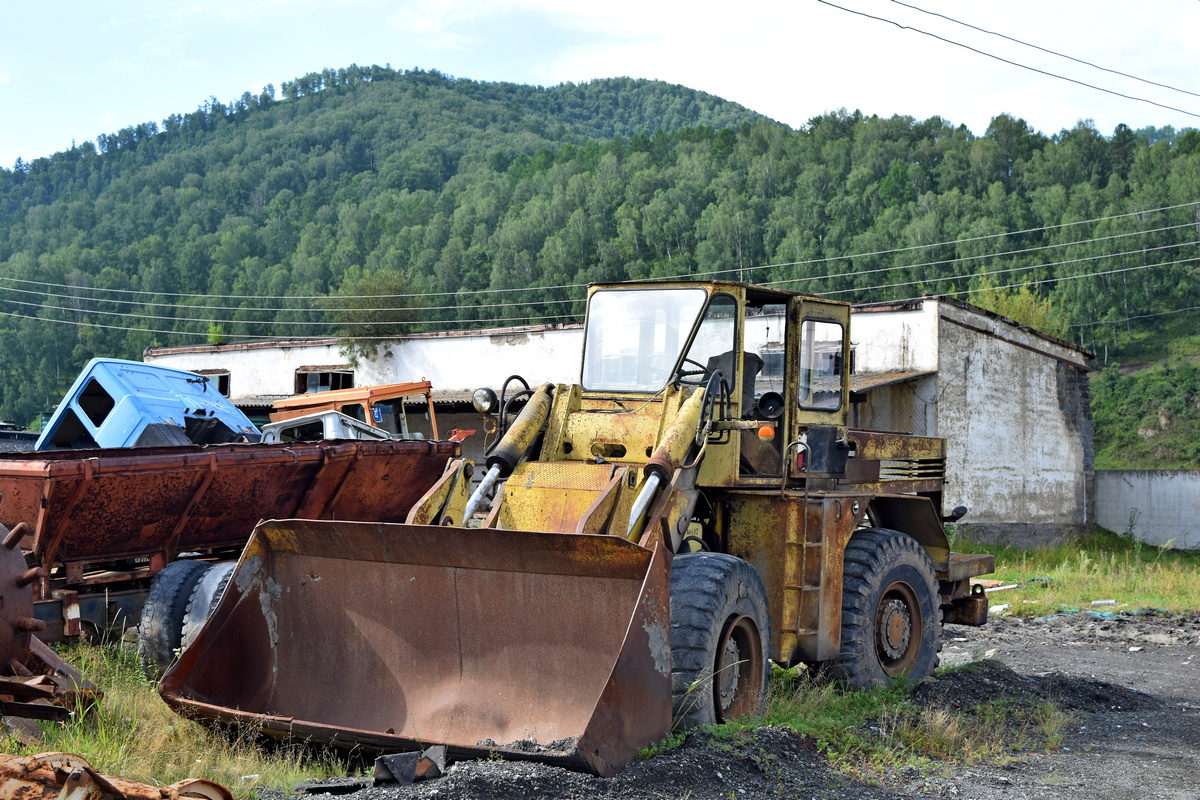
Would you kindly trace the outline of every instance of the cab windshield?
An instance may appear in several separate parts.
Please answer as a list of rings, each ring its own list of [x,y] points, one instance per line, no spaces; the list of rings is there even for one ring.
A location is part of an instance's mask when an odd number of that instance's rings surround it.
[[[703,288],[599,290],[593,293],[589,302],[585,335],[582,384],[585,389],[630,392],[656,392],[666,385],[705,303],[707,293]]]

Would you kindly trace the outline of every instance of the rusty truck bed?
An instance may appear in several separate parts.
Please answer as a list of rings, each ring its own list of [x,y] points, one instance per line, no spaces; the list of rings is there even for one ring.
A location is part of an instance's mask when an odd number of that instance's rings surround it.
[[[37,600],[47,599],[54,590],[117,583],[148,574],[181,553],[243,547],[258,520],[291,517],[338,520],[399,521],[440,476],[449,459],[460,453],[458,443],[441,441],[327,441],[272,444],[238,444],[0,454],[0,522],[11,528],[24,521],[34,530],[23,546],[31,552],[30,561],[45,568],[49,576],[34,587]]]

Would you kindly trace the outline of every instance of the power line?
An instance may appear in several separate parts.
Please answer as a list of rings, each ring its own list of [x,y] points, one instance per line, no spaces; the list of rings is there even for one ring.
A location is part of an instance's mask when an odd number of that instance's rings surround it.
[[[474,320],[446,320],[415,318],[403,320],[363,321],[243,320],[206,317],[180,317],[131,312],[110,311],[82,305],[64,306],[9,299],[4,301],[14,305],[124,318],[131,317],[149,319],[236,325],[333,327],[356,326],[399,326],[432,325],[496,324],[512,320],[500,319]],[[917,285],[930,284],[1053,267],[1111,258],[1142,254],[1200,243],[1194,241],[1139,248],[1116,253],[1103,253],[1071,259],[956,275],[950,275],[900,283],[885,284],[871,287],[851,288],[819,293],[827,296]],[[852,277],[894,270],[910,269],[930,264],[907,265],[820,277],[764,282],[764,286],[778,286],[799,281]],[[535,318],[541,320],[573,319],[579,315],[542,315]],[[78,301],[84,299],[71,296],[47,295],[54,298]],[[14,291],[37,295],[43,294],[29,290],[0,289],[0,291]],[[182,309],[206,310],[204,306],[177,306]],[[423,309],[380,309],[398,311],[418,311]],[[1027,251],[1013,251],[997,255],[1021,254]],[[951,260],[964,262],[976,257]],[[1083,244],[1089,240],[1067,244]],[[1098,242],[1112,237],[1101,237]],[[929,262],[935,264],[950,262]],[[562,302],[583,302],[579,300]],[[136,301],[115,301],[130,303]]]
[[[4,311],[0,311],[1,316],[82,327],[96,328],[146,333],[157,333],[171,335],[210,337],[214,335],[209,332],[204,332],[181,330],[169,330],[110,325],[96,322],[58,319],[51,317],[41,317]],[[221,338],[230,338],[285,342],[315,337],[295,336],[268,336],[253,334],[220,333],[215,335]],[[375,341],[389,337],[369,336],[356,337],[336,336],[323,336],[314,338],[335,338],[341,341]],[[513,323],[502,327],[516,329],[531,328],[542,323],[517,323],[512,320],[498,320]]]
[[[414,298],[502,294],[534,290],[545,291],[586,288],[588,284],[579,283],[550,286],[534,286],[500,289],[464,290],[453,292],[433,292],[369,295],[309,295],[305,296],[229,295],[202,293],[157,292],[145,290],[117,289],[64,284],[0,276],[0,281],[92,292],[140,296],[243,300],[333,300]],[[1110,221],[1200,205],[1200,200],[1183,203],[1070,222],[924,244],[853,254],[830,256],[812,259],[692,273],[652,279],[657,280],[685,279],[793,266],[801,266],[905,252],[988,240],[1008,236],[1017,236]],[[341,308],[310,308],[281,310],[345,310]]]
[[[40,285],[87,291],[141,296],[194,298],[203,299],[207,298],[237,300],[348,300],[390,298],[421,298],[428,297],[511,293],[528,291],[535,289],[548,291],[562,289],[586,288],[587,284],[571,284],[545,287],[539,286],[530,286],[500,289],[472,290],[463,290],[452,292],[432,292],[368,295],[316,295],[298,296],[242,295],[228,295],[204,293],[191,293],[105,288],[46,282],[0,276],[1,281]],[[333,308],[316,310],[343,310],[337,306]]]
[[[1200,310],[1200,306],[1190,306],[1188,307],[1165,311],[1132,316],[1117,320],[1104,320],[1081,323],[1076,323],[1068,326],[1069,328],[1086,327],[1108,324],[1119,324],[1137,320],[1192,311]]]
[[[959,25],[990,35],[994,36],[1046,53],[1106,72],[1151,85],[1200,98],[1200,93],[1193,92],[1162,83],[1146,79],[1117,70],[1106,68],[1097,64],[1027,42],[998,32],[985,29],[939,13],[930,11],[898,0],[890,0],[894,3],[934,17],[938,17]]]
[[[667,280],[681,278],[703,277],[791,266],[803,266],[838,261],[893,254],[982,241],[1009,236],[1015,236],[1061,229],[1079,225],[1092,224],[1199,205],[1200,201],[1191,202],[1085,220],[977,236],[926,244],[915,245],[868,252],[762,265],[714,270],[647,280]]]
[[[14,305],[62,311],[79,314],[89,314],[113,317],[164,320],[179,322],[197,322],[222,325],[229,324],[272,326],[372,326],[427,325],[456,325],[461,326],[465,323],[482,323],[494,325],[506,322],[517,322],[512,319],[458,320],[410,320],[337,322],[323,321],[234,320],[228,319],[165,316],[140,313],[108,311],[97,309],[55,305],[14,300],[5,300],[4,302]],[[575,319],[579,315],[543,315],[535,318],[541,320],[552,320]]]
[[[952,280],[968,280],[972,278],[1013,273],[1152,252],[1179,247],[1198,245],[1200,240],[1116,253],[1101,254],[1054,262],[978,272],[969,274],[819,293],[819,296],[833,296],[842,294],[934,284]],[[110,312],[9,300],[11,304],[76,313],[83,313],[122,318],[162,319],[213,324],[285,325],[339,324],[271,321],[221,320],[202,318],[178,318],[120,312]],[[578,319],[578,315],[543,315],[525,317],[528,321],[523,323],[513,319],[467,320],[415,320],[380,323],[357,323],[395,326],[426,325],[460,326],[473,324],[518,326],[552,323],[557,321]],[[1198,257],[1078,275],[1059,276],[996,287],[987,287],[955,291],[948,294],[966,294],[993,289],[1004,289],[1058,282],[1191,262]],[[97,327],[124,330],[170,333],[175,331],[135,328],[79,322],[80,325],[93,324]],[[264,335],[230,333],[221,335],[231,338],[296,338]],[[338,336],[344,340],[369,340],[382,338],[378,336],[347,337]],[[0,312],[5,315],[31,319],[44,319],[14,313]],[[208,336],[208,332],[178,331],[183,334]],[[47,318],[55,323],[64,321]]]
[[[1060,266],[1123,256],[1134,255],[1179,247],[1200,244],[1200,240],[1139,249],[1120,253],[1095,255],[1042,264],[1036,264],[996,270],[991,270],[958,276],[947,276],[893,284],[885,284],[869,287],[845,289],[821,293],[820,296],[831,296],[856,292],[866,292],[881,289],[890,289],[959,280]],[[1041,281],[1035,281],[1029,285],[1035,285],[1056,280],[1068,280],[1075,276],[1060,276]],[[1156,263],[1147,266],[1166,266],[1194,260],[1200,257],[1194,257],[1180,261]]]
[[[1169,266],[1193,262],[1197,261],[1200,257],[1191,257],[1174,261],[1120,268],[1098,272],[1067,276],[1053,277],[993,287],[980,287],[971,289],[959,290],[946,293],[952,296],[990,291],[1017,288],[1084,279],[1144,270],[1162,266]],[[921,298],[907,298],[912,301]]]
[[[1200,118],[1200,114],[1160,103],[1147,99],[1126,94],[1016,62],[947,38],[910,26],[904,25],[893,20],[837,5],[827,0],[817,0],[817,2],[853,14],[890,24],[904,30],[908,30],[925,35],[943,42],[954,45],[1001,62],[1033,72],[1127,99],[1141,102],[1194,117]]]
[[[1021,255],[1051,249],[1089,244],[1145,234],[1162,232],[1191,227],[1195,224],[1190,222],[1178,225],[1082,240],[993,253],[987,253],[913,264],[898,265],[841,273],[835,275],[811,276],[767,282],[763,285],[778,286],[794,283],[802,283],[828,279],[836,277],[841,278],[934,266],[1015,255]],[[1071,262],[1054,262],[1037,266],[1049,266],[1059,263],[1073,263]],[[1107,255],[1125,255],[1138,251]],[[846,258],[861,258],[861,256]]]
[[[442,306],[414,306],[342,308],[266,307],[201,305],[161,302],[153,300],[131,300],[87,297],[29,289],[0,286],[0,292],[6,292],[60,299],[152,308],[156,307],[200,311],[208,310],[273,313],[284,312],[317,313],[366,313],[488,309],[584,302],[582,298],[538,300],[470,305]],[[370,324],[366,323],[326,323],[314,321],[294,320],[286,324]],[[118,313],[98,310],[97,313]]]
[[[74,295],[0,286],[0,292],[11,292],[79,302],[84,301],[154,308],[155,307],[200,311],[217,310],[259,313],[293,311],[307,313],[421,312],[426,311],[491,309],[583,303],[585,298],[538,300],[458,306],[429,306],[325,309],[278,307],[217,306],[167,303],[150,300],[136,300],[85,298]],[[1025,254],[1048,250],[1089,244],[1192,227],[1194,222],[1181,224],[1006,251],[979,254],[911,264],[905,264],[839,273],[835,275],[820,275],[766,282],[762,285],[776,286],[881,273]],[[263,324],[356,325],[376,324],[369,322],[342,322],[294,320],[211,320],[215,322],[259,322]],[[159,317],[152,318],[186,321],[209,321],[209,318]],[[94,313],[120,314],[93,308],[87,308]],[[867,257],[863,255],[838,257],[851,260]],[[771,265],[747,268],[757,270],[772,269]],[[405,322],[442,321],[419,318]]]

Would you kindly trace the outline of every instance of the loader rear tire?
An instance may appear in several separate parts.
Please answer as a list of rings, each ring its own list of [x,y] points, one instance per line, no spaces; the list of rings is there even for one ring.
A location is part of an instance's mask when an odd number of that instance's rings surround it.
[[[138,628],[138,651],[143,670],[149,678],[157,680],[177,659],[180,647],[184,616],[194,588],[209,567],[208,563],[186,559],[171,562],[155,576],[145,602]]]
[[[941,619],[940,598],[933,565],[921,545],[908,535],[888,529],[869,528],[856,531],[846,547],[844,555],[842,626],[840,656],[825,665],[823,672],[857,688],[872,688],[900,680],[917,683],[932,673],[939,661]]]
[[[195,584],[186,607],[182,625],[180,646],[185,649],[190,646],[218,603],[232,575],[236,561],[227,561],[213,564],[206,569]]]
[[[770,665],[770,628],[766,593],[757,571],[747,562],[724,553],[696,552],[676,554],[672,563],[670,593],[673,709],[673,728],[681,730],[701,725],[721,723],[741,716],[760,714],[764,708]]]

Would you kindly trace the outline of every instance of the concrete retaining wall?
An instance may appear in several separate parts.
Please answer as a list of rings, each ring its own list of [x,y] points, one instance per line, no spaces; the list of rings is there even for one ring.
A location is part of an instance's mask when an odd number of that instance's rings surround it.
[[[1157,546],[1169,544],[1175,549],[1200,550],[1200,471],[1112,470],[1096,470],[1096,518],[1100,526],[1119,533],[1130,531],[1140,541]]]

